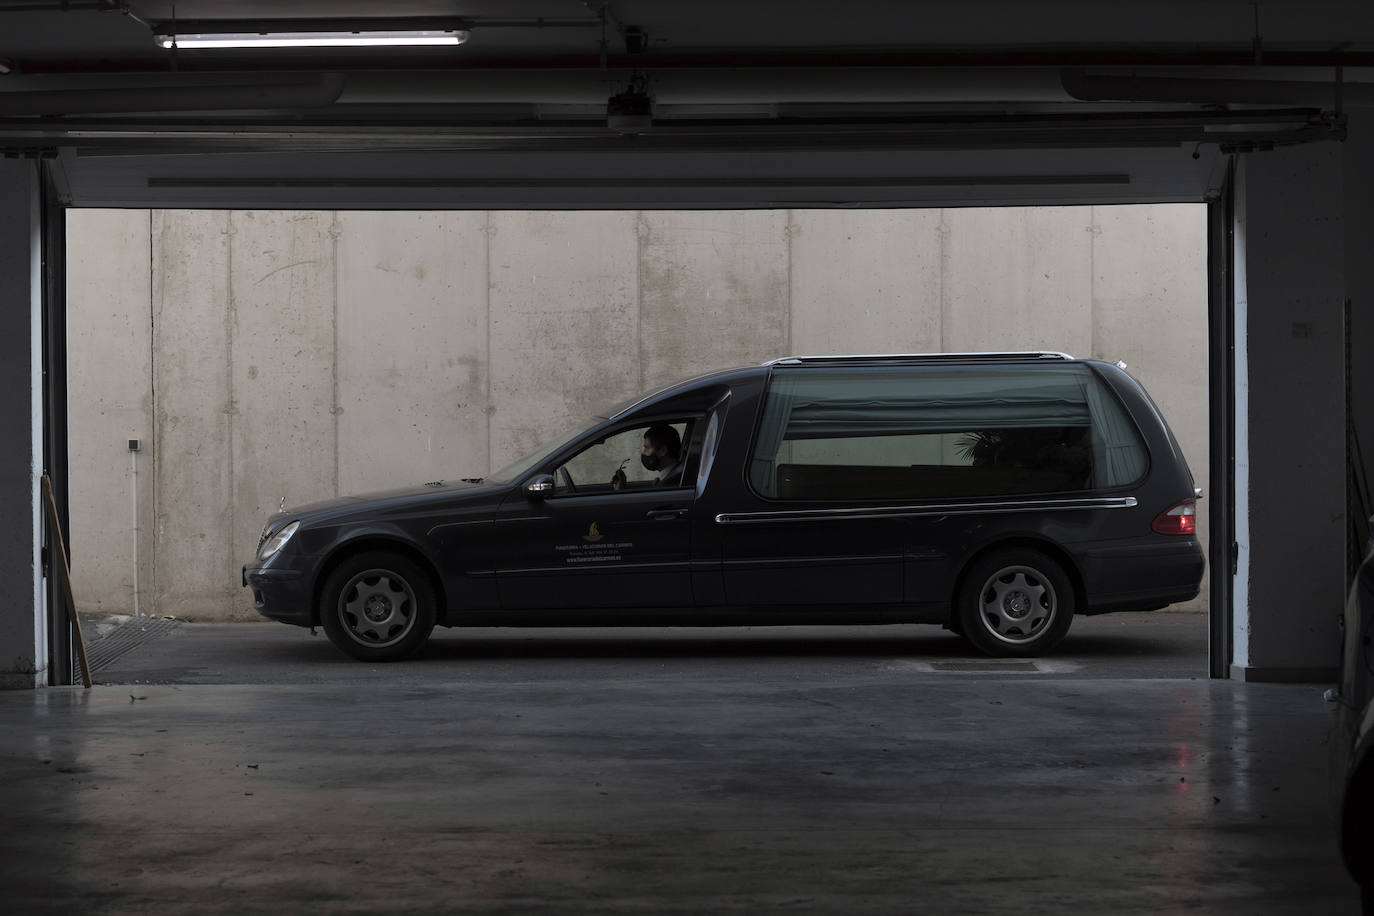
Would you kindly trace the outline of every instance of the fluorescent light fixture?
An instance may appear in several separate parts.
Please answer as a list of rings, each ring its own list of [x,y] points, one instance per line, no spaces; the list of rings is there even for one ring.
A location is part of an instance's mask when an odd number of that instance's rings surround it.
[[[356,47],[458,46],[469,38],[470,21],[455,17],[408,17],[352,18],[233,19],[211,19],[151,22],[154,41],[164,49],[342,48]]]
[[[154,34],[154,40],[160,46],[167,49],[284,48],[432,46],[456,46],[465,42],[469,36],[468,30],[411,30],[285,32],[264,31],[260,32]]]

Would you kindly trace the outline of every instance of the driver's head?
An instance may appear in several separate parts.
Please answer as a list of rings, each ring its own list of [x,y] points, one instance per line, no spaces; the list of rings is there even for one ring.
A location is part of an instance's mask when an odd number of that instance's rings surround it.
[[[642,462],[648,470],[661,470],[677,462],[680,456],[681,441],[676,429],[669,425],[661,424],[649,428],[645,433],[643,439]]]

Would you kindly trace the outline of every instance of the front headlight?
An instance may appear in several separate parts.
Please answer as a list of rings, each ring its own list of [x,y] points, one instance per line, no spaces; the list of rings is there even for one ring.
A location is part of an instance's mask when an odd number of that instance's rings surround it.
[[[279,551],[290,539],[299,527],[299,521],[294,521],[282,527],[264,540],[258,552],[258,560],[265,561]]]

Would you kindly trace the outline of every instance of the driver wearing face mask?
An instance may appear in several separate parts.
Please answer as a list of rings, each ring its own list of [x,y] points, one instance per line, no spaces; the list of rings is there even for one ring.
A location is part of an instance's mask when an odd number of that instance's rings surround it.
[[[672,426],[664,424],[651,427],[644,433],[641,457],[641,463],[647,470],[657,472],[652,486],[672,486],[677,483],[682,471],[681,458],[681,442],[679,434]],[[611,481],[612,488],[619,490],[625,486],[626,476],[623,469],[617,470]]]

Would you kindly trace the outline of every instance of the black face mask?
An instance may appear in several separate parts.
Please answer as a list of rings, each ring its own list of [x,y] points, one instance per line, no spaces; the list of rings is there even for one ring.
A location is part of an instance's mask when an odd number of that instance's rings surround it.
[[[641,455],[641,462],[645,469],[649,471],[658,471],[661,465],[661,459],[657,454],[651,455]]]

